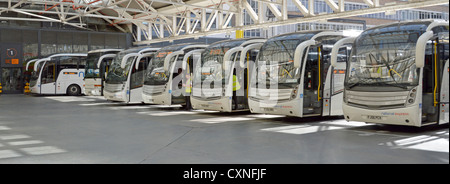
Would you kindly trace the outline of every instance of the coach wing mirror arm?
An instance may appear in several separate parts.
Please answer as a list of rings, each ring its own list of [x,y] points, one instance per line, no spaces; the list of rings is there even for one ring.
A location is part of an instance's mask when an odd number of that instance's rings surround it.
[[[253,44],[246,47],[242,50],[240,54],[241,54],[240,57],[240,66],[241,68],[245,68],[246,66],[245,67],[245,62],[247,58],[246,55],[249,50],[256,49],[260,49],[261,47],[264,43],[255,43],[257,44]]]
[[[170,63],[170,62],[172,58],[178,56],[176,55],[184,54],[184,51],[175,51],[177,52],[173,52],[167,55],[164,60],[164,71],[167,72],[169,71]]]
[[[416,56],[415,63],[417,68],[421,68],[424,67],[425,61],[425,51],[427,43],[433,36],[433,31],[427,31],[418,38],[416,45],[415,56]]]
[[[417,68],[421,68],[424,67],[425,63],[425,51],[427,42],[434,36],[434,31],[433,33],[432,29],[439,26],[449,26],[449,22],[447,21],[434,21],[428,26],[426,32],[421,35],[418,39],[416,45],[415,55],[416,57],[415,63]]]
[[[231,63],[234,61],[231,61],[231,57],[233,54],[243,50],[244,48],[240,46],[239,47],[235,47],[227,51],[224,56],[223,59],[222,67],[225,71],[230,70]],[[235,57],[237,57],[236,55]],[[234,57],[233,59],[235,59]]]
[[[339,52],[340,48],[344,45],[348,44],[352,44],[356,39],[356,37],[347,37],[349,38],[344,38],[340,40],[334,44],[331,53],[331,65],[334,67],[336,67],[337,63],[337,59]]]
[[[302,61],[301,59],[305,56],[303,56],[305,52],[304,51],[311,46],[316,44],[316,41],[314,40],[307,40],[298,45],[296,48],[294,56],[294,67],[296,68],[300,68],[301,66]]]
[[[34,71],[37,71],[37,66],[38,68],[39,63],[47,61],[50,61],[50,58],[46,58],[39,60],[35,62],[34,67]]]
[[[129,58],[132,57],[137,57],[141,54],[135,53],[132,53],[125,55],[122,60],[121,63],[121,68],[125,68],[126,65]]]
[[[36,61],[31,61],[27,63],[26,66],[25,70],[28,71],[29,65],[30,64],[33,62],[34,62]]]
[[[155,52],[152,53],[142,54],[139,56],[138,57],[136,61],[135,68],[137,70],[139,66],[140,60],[145,57],[149,57],[155,55]]]
[[[105,54],[107,55],[103,55],[98,59],[97,64],[97,68],[100,68],[101,64],[102,61],[106,58],[113,58],[117,55],[115,54]]]
[[[185,71],[187,68],[187,63],[189,58],[193,55],[199,53],[197,54],[201,54],[205,49],[198,49],[190,51],[189,52],[185,54],[183,59],[182,66],[183,71]],[[192,65],[193,67],[193,63],[189,63]]]
[[[30,61],[26,64],[26,66],[25,70],[28,71],[29,67],[30,64],[39,60],[40,59],[34,59]]]
[[[103,55],[98,59],[97,63],[97,67],[99,70],[102,62],[105,58],[113,58],[117,55],[115,54],[105,54],[107,55]],[[98,79],[94,78],[92,79],[96,80]]]

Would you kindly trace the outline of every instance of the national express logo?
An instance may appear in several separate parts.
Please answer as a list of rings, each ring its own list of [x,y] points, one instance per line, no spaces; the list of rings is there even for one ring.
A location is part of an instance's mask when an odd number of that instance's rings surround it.
[[[409,116],[409,113],[400,113],[386,112],[384,112],[380,113],[384,116]]]

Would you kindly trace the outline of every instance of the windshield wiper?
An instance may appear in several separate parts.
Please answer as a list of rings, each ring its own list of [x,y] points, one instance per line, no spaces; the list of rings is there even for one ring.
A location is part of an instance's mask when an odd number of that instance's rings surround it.
[[[367,84],[365,82],[369,80],[375,79],[373,78],[365,78],[363,79],[358,81],[354,83],[347,87],[350,89],[358,85],[358,86],[362,84]]]
[[[390,86],[398,87],[403,89],[407,89],[407,86],[399,84],[400,83],[394,83],[396,84],[392,83],[380,83],[378,84],[382,84]]]
[[[398,84],[398,82],[397,82],[392,74],[392,70],[394,69],[391,69],[390,65],[389,67],[389,54],[387,54],[388,60],[387,60],[381,55],[380,54],[381,60],[385,65],[387,68],[390,76],[395,83]]]
[[[382,56],[384,55],[379,55],[381,59],[381,60],[383,63],[387,68],[390,76],[396,84],[397,83],[398,83],[395,79],[392,74],[392,71],[389,65],[389,53],[387,53],[388,60],[387,60]],[[381,53],[380,49],[377,47],[375,47],[376,51],[379,53]],[[372,43],[376,43],[372,36],[370,36],[370,39],[374,42]],[[369,58],[370,56],[371,55],[376,61],[375,55],[374,57],[372,53],[370,53]]]
[[[288,88],[295,88],[292,86],[298,83],[290,83],[292,84],[286,83],[278,83],[279,88],[281,86]]]
[[[359,86],[362,84],[365,84],[363,83],[358,82],[354,83],[347,87],[350,89],[354,87]]]
[[[269,89],[271,84],[270,81],[266,81],[265,84],[266,84],[265,87],[268,88],[269,86]],[[258,87],[260,84],[260,82],[257,82],[253,85],[256,87]]]

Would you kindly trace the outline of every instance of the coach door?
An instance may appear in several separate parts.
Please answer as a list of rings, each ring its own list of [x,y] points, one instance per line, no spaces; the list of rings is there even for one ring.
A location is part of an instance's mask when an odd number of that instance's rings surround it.
[[[54,60],[50,60],[52,61],[47,61],[44,65],[43,69],[41,73],[41,94],[55,94],[56,92],[56,61]]]

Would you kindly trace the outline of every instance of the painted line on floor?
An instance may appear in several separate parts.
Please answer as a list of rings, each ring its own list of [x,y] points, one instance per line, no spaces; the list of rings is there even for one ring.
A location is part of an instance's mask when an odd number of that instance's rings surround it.
[[[283,115],[277,115],[261,114],[248,114],[250,115],[246,115],[246,117],[252,117],[262,119],[278,118],[282,118],[287,116]]]
[[[69,96],[65,97],[43,97],[45,98],[61,102],[80,102],[95,101],[95,99],[91,99],[79,97],[74,97]]]
[[[359,127],[367,126],[371,125],[363,122],[353,122],[355,121],[348,122],[345,120],[335,120],[333,121],[326,122],[322,122],[319,124],[331,125],[342,126],[350,128],[353,127]]]
[[[289,125],[291,126],[287,126],[277,127],[271,128],[261,129],[262,131],[266,131],[282,133],[293,134],[299,135],[306,134],[314,133],[331,130],[344,129],[344,127],[332,126],[327,125],[327,126],[307,125]]]
[[[347,122],[344,120],[335,120],[333,121],[316,123],[312,124],[296,125],[290,125],[278,127],[269,128],[261,129],[263,131],[276,132],[281,133],[294,134],[298,135],[314,133],[333,130],[343,130],[356,127],[368,126],[369,124],[364,123],[360,122]]]
[[[45,142],[38,140],[31,140],[29,141],[22,141],[8,142],[9,145],[16,146],[28,145],[35,144],[40,144]]]
[[[194,122],[210,124],[215,124],[228,122],[245,121],[249,121],[254,120],[257,118],[243,117],[219,117],[215,118],[205,118],[189,120],[193,122]]]
[[[138,112],[136,113],[145,115],[154,116],[166,116],[181,115],[194,114],[198,114],[198,112],[181,111],[170,112],[164,111],[153,111],[151,112]]]
[[[115,110],[126,110],[141,109],[150,109],[150,107],[146,106],[120,106],[118,107],[107,107],[108,109]]]
[[[18,157],[22,156],[22,155],[12,150],[0,150],[0,159],[11,158]]]
[[[263,131],[270,131],[275,132],[287,130],[301,128],[308,127],[308,125],[290,125],[286,126],[276,127],[261,129]]]
[[[332,130],[344,129],[344,127],[332,126],[311,126],[309,127],[299,128],[287,130],[278,131],[278,132],[283,133],[296,134],[298,135],[307,134],[320,132]]]
[[[406,138],[384,143],[380,143],[379,145],[383,145],[391,147],[394,149],[407,149],[422,150],[427,151],[440,152],[449,153],[449,141],[448,139],[435,136],[422,135]]]
[[[85,106],[90,106],[105,105],[112,105],[116,103],[108,103],[102,102],[100,103],[94,103],[84,104],[80,104],[78,105]]]
[[[65,150],[52,146],[44,146],[40,147],[36,147],[22,148],[20,150],[28,154],[33,155],[42,155],[49,154],[62,153],[66,152]]]
[[[19,139],[23,139],[30,138],[30,136],[26,135],[2,135],[4,136],[0,136],[0,140],[10,140]]]
[[[6,126],[0,126],[0,130],[10,130],[12,129]]]
[[[82,98],[95,99],[105,100],[107,99],[103,96],[82,96]]]

